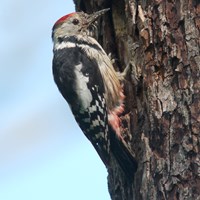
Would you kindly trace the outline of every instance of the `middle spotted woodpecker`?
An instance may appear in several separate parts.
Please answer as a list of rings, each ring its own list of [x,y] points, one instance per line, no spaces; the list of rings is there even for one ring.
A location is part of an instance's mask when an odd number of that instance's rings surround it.
[[[123,99],[124,101],[123,87],[120,79],[113,67],[112,62],[101,46],[91,35],[91,28],[96,20],[102,15],[110,9],[105,9],[89,15],[82,12],[75,12],[62,17],[54,24],[52,32],[52,39],[54,44],[53,71],[54,78],[59,90],[68,103],[77,122],[87,138],[89,139],[107,168],[109,168],[111,155],[113,155],[126,175],[133,176],[136,170],[137,166],[136,162],[129,149],[120,132],[120,120],[119,115],[123,112],[124,108]]]

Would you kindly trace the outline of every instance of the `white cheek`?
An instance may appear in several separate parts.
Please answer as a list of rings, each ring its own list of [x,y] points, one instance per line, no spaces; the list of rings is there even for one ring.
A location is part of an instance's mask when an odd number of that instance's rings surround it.
[[[90,104],[92,100],[92,95],[89,89],[88,88],[87,84],[89,81],[89,77],[84,76],[82,72],[81,73],[82,65],[83,64],[80,64],[75,66],[76,83],[76,88],[79,99],[79,100],[81,103],[81,105],[82,109],[86,109],[90,107]]]
[[[76,47],[75,43],[69,42],[63,42],[61,43],[55,43],[54,49],[59,50],[68,48],[72,48]]]

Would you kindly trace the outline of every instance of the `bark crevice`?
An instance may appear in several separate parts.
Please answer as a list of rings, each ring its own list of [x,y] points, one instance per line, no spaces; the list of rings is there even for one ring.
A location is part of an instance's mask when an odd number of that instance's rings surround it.
[[[77,10],[82,10],[89,13],[108,7],[112,8],[110,13],[104,17],[98,32],[99,41],[107,53],[110,53],[115,60],[115,68],[121,71],[129,64],[132,69],[125,86],[126,102],[125,101],[126,108],[122,118],[122,125],[124,129],[125,138],[138,161],[138,169],[132,182],[127,181],[113,160],[113,167],[108,170],[108,187],[112,200],[161,200],[165,199],[182,200],[192,200],[200,199],[200,87],[200,15],[200,1],[190,0],[165,1],[105,0],[74,0]]]

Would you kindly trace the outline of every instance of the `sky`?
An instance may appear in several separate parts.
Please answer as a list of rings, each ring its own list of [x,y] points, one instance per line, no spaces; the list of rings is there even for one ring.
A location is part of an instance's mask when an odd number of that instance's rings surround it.
[[[1,2],[0,13],[0,25],[1,29],[0,36],[0,200],[78,200],[82,199],[93,200],[110,200],[107,188],[107,172],[102,162],[90,143],[83,134],[74,120],[67,104],[58,91],[53,79],[52,72],[52,52],[51,29],[56,20],[64,15],[74,11],[74,5],[72,1],[67,1],[61,0],[55,1],[39,0],[31,1],[19,0],[17,1],[11,0]]]

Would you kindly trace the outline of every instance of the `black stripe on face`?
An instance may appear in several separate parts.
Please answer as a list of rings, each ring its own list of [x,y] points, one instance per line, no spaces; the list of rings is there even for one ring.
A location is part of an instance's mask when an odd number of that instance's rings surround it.
[[[103,51],[102,50],[97,44],[90,43],[86,40],[82,39],[78,39],[77,37],[73,36],[68,36],[70,37],[58,38],[58,40],[60,43],[63,42],[71,42],[78,45],[85,45],[89,47],[91,47],[99,51]]]

